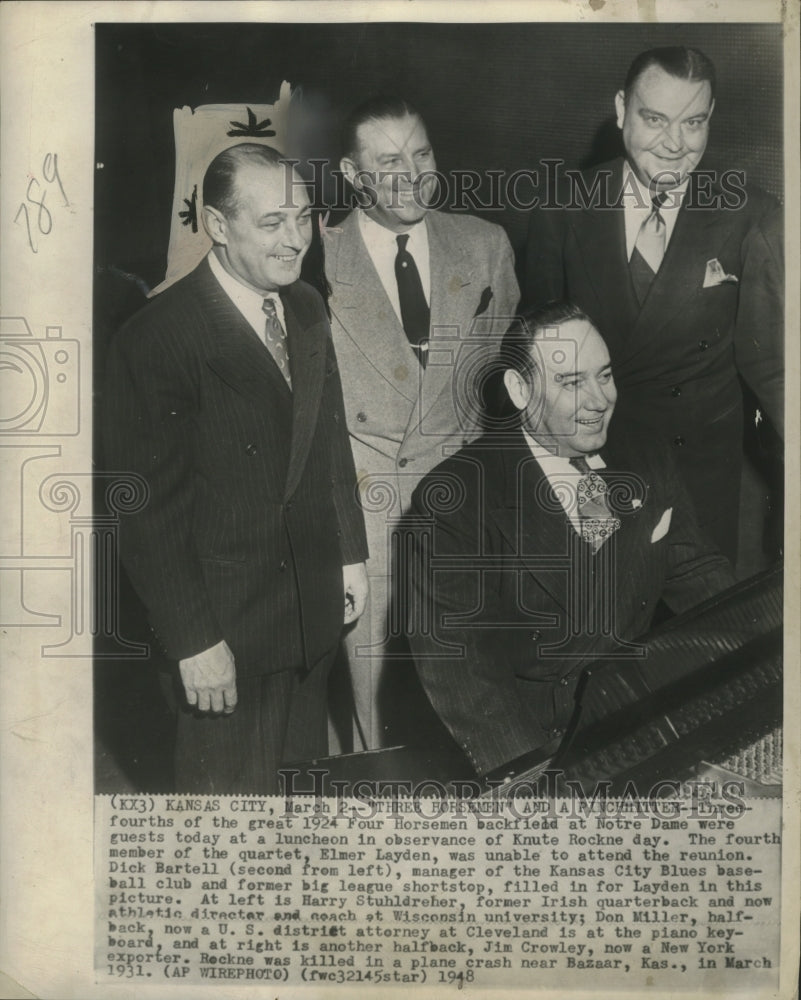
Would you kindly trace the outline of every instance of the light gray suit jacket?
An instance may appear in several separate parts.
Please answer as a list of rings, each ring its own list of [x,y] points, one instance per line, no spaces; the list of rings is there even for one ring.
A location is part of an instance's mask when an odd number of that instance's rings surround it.
[[[431,290],[431,334],[428,365],[422,370],[372,262],[360,232],[357,212],[352,212],[339,227],[325,231],[326,274],[331,285],[331,326],[342,380],[348,427],[370,536],[372,565],[386,565],[386,554],[375,547],[387,547],[382,525],[408,508],[413,490],[423,475],[445,458],[447,446],[461,447],[480,434],[475,383],[487,361],[496,355],[500,338],[517,308],[519,295],[510,243],[502,227],[471,216],[430,212],[425,219],[429,238]]]

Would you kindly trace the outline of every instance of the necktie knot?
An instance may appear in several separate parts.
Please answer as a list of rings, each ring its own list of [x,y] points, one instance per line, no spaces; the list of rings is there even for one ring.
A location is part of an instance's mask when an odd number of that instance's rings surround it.
[[[664,218],[661,213],[661,209],[667,201],[669,196],[668,192],[662,192],[658,193],[651,198],[651,212],[648,219],[656,223],[657,228],[664,227],[665,223]]]
[[[589,473],[591,471],[586,459],[584,456],[577,456],[569,459],[570,464],[580,472],[583,474]]]
[[[401,234],[396,237],[396,239],[400,252],[404,252],[406,248],[409,238],[409,234]]]

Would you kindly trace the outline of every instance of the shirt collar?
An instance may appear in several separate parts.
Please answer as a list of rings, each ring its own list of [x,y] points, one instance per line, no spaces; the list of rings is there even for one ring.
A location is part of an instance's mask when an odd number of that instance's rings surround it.
[[[628,161],[625,160],[623,178],[623,201],[627,208],[639,209],[649,213],[652,205],[652,195],[648,186],[643,184],[636,175]],[[669,196],[660,208],[660,213],[676,211],[680,208],[688,187],[689,179],[689,174],[682,183],[665,191]]]
[[[560,472],[564,472],[568,470],[575,472],[575,468],[567,457],[556,455],[545,446],[532,437],[524,428],[523,435],[530,450],[546,474]],[[606,467],[606,463],[598,452],[583,456],[591,469],[602,469]]]
[[[365,243],[369,246],[377,246],[390,247],[393,253],[398,253],[397,235],[401,235],[374,221],[361,207],[358,211],[359,224]],[[405,233],[409,237],[407,248],[413,255],[415,246],[427,246],[428,241],[427,230],[424,218]]]
[[[255,291],[245,285],[225,269],[212,248],[208,255],[209,265],[213,275],[217,279],[224,291],[247,320],[251,326],[259,336],[263,336],[264,322],[264,316],[262,308],[264,299],[269,298],[275,302],[277,317],[286,330],[286,322],[283,304],[278,291],[263,293]]]

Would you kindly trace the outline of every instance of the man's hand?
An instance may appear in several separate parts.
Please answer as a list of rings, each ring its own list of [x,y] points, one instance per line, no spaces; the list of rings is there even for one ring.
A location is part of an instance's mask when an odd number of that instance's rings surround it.
[[[369,583],[365,563],[360,563],[343,566],[343,585],[345,598],[344,613],[344,623],[348,624],[357,620],[365,609],[369,591]]]
[[[234,656],[224,640],[194,656],[178,661],[188,704],[197,707],[199,711],[230,714],[235,708],[237,701],[235,666]]]

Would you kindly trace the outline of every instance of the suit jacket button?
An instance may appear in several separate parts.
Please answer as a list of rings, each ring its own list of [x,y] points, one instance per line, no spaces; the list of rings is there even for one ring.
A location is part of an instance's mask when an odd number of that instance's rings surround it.
[[[247,455],[252,456],[257,453],[257,448],[255,444],[250,443],[246,446],[245,450]]]
[[[699,342],[699,349],[702,351],[706,351],[710,346],[707,340],[704,339]]]
[[[682,391],[680,386],[674,386],[671,391],[671,396],[675,398],[681,396],[681,391]]]
[[[561,686],[567,686],[568,682],[568,678],[566,677],[562,677],[559,682]]]
[[[541,637],[541,631],[535,630],[529,636],[530,640],[535,641],[539,640]]]
[[[285,511],[287,512],[291,511],[292,507],[292,503],[293,502],[289,501],[285,504]]]
[[[645,609],[646,608],[648,604],[647,600],[642,600],[640,603],[640,607],[641,609]]]
[[[287,562],[285,559],[280,562],[279,566],[279,570],[282,572],[286,571],[287,566]]]
[[[560,736],[563,734],[563,730],[559,728],[556,727],[552,729],[552,735],[556,737]]]
[[[685,438],[680,435],[674,438],[673,441],[674,446],[680,447],[684,446],[685,442]]]
[[[367,418],[366,414],[362,411],[360,411],[357,415],[357,420],[360,422],[364,422],[368,419]]]
[[[399,467],[404,468],[408,463],[408,459],[406,458],[401,458],[398,463]]]

